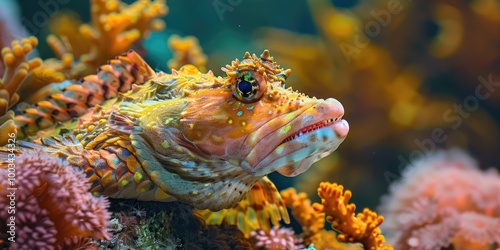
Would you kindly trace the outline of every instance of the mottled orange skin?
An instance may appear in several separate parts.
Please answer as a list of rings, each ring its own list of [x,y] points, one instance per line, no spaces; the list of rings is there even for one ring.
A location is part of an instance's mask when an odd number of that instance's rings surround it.
[[[199,90],[188,95],[188,102],[187,106],[180,115],[181,130],[185,137],[194,144],[205,154],[220,158],[233,164],[242,167],[251,174],[264,175],[286,166],[276,166],[262,169],[268,167],[260,162],[281,144],[284,139],[308,125],[330,119],[337,121],[343,116],[343,106],[335,100],[331,99],[325,101],[312,98],[288,88],[284,88],[284,77],[269,77],[290,72],[281,70],[271,59],[267,60],[247,55],[243,62],[235,61],[232,68],[228,65],[230,69],[225,69],[228,73],[228,77],[214,79],[214,84],[209,88]],[[235,93],[235,87],[241,77],[250,73],[255,80],[261,83],[260,98],[250,101],[241,100]],[[347,135],[348,127],[344,120],[343,125],[333,128],[340,141]],[[285,171],[281,174],[295,175],[308,169],[310,165],[306,167],[302,166],[302,171]],[[293,146],[284,149],[285,152],[291,153],[298,148]]]
[[[270,121],[282,115],[295,111],[304,106],[304,96],[288,90],[273,90],[273,88],[269,88],[270,92],[265,94],[260,100],[250,103],[246,103],[242,102],[233,96],[233,91],[229,88],[222,87],[217,89],[208,89],[200,91],[191,96],[193,100],[181,114],[182,129],[187,138],[194,142],[200,149],[218,156],[239,156],[245,139],[249,134]],[[284,119],[279,122],[269,123],[268,129],[273,130],[282,127],[286,122]],[[229,86],[235,84],[229,79],[223,83],[223,86]],[[229,144],[233,146],[230,148],[226,147]],[[190,125],[196,123],[196,127]],[[205,98],[208,96],[213,96],[210,98]]]

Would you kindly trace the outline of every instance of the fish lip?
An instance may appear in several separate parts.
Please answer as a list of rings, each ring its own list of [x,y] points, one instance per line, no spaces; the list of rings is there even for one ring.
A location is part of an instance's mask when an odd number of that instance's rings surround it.
[[[301,130],[315,124],[327,121],[332,119],[334,120],[322,129],[326,127],[335,131],[337,139],[343,141],[348,131],[347,121],[342,119],[344,112],[342,104],[333,98],[331,98],[324,100],[320,100],[313,105],[306,108],[298,113],[296,117],[291,120],[275,130],[259,139],[259,142],[249,149],[247,154],[243,154],[242,160],[239,165],[246,170],[249,174],[265,175],[275,171],[279,168],[270,169],[263,171],[259,168],[262,162],[281,145],[295,140],[292,140],[284,142],[285,139],[295,134]],[[287,125],[294,127],[293,132],[281,133],[279,132]],[[335,127],[345,127],[338,134]],[[317,113],[316,116],[312,114]],[[262,126],[265,127],[267,123]],[[306,135],[307,133],[302,134]]]
[[[347,121],[341,118],[341,117],[339,118],[332,118],[321,121],[315,123],[304,127],[291,134],[282,141],[277,147],[283,144],[296,139],[297,138],[301,136],[303,136],[322,128],[333,126],[344,122],[347,124]],[[346,135],[341,134],[336,132],[338,138],[344,138]]]

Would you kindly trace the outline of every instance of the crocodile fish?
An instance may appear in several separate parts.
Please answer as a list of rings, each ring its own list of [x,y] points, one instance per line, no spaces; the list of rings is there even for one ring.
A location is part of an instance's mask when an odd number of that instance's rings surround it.
[[[170,74],[153,71],[136,52],[131,51],[102,67],[96,75],[85,77],[82,85],[71,87],[65,90],[72,93],[71,98],[61,94],[54,96],[52,102],[60,105],[52,108],[52,116],[74,117],[82,115],[74,127],[66,126],[66,134],[42,138],[36,143],[49,153],[65,159],[71,164],[84,170],[89,179],[92,194],[119,198],[164,201],[176,200],[191,204],[196,208],[214,211],[231,208],[244,199],[266,199],[255,195],[245,198],[254,188],[266,189],[276,196],[276,188],[265,176],[276,171],[286,176],[295,176],[309,169],[312,164],[336,150],[348,133],[348,123],[342,119],[344,113],[343,106],[334,98],[322,99],[312,98],[286,87],[285,81],[292,71],[282,69],[266,49],[260,56],[246,52],[241,61],[237,59],[222,69],[226,76],[215,76],[212,72],[202,73],[193,65],[186,65]],[[99,82],[101,87],[87,84],[89,82]],[[119,92],[124,85],[131,90]],[[43,107],[48,108],[53,104],[45,102]],[[34,146],[29,143],[21,143],[27,147]]]

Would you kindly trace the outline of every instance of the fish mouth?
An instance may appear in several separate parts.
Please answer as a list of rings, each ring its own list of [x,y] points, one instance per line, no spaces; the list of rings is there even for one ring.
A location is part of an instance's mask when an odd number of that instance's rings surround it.
[[[269,122],[250,134],[247,138],[241,151],[243,158],[239,165],[252,175],[264,175],[277,171],[286,176],[293,176],[301,173],[309,168],[312,163],[326,156],[335,150],[346,137],[349,129],[348,123],[343,119],[344,110],[340,102],[332,98],[324,100],[320,100],[315,104],[274,119]]]
[[[297,138],[298,137],[314,131],[333,124],[333,123],[343,119],[340,118],[333,118],[323,121],[307,126],[292,134],[283,140],[279,145],[283,144],[289,141],[291,141]]]

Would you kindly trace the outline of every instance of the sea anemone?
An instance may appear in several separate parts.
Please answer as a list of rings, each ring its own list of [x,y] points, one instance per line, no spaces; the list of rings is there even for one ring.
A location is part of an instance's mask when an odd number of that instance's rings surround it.
[[[91,238],[97,239],[108,238],[107,226],[110,214],[107,210],[108,202],[105,198],[92,196],[88,191],[89,187],[84,173],[74,168],[61,159],[57,159],[38,149],[30,149],[17,156],[13,164],[6,164],[10,158],[6,158],[8,153],[2,152],[3,163],[0,167],[0,181],[2,189],[0,191],[0,207],[11,207],[14,212],[9,214],[10,209],[1,209],[0,214],[1,228],[14,221],[15,232],[7,237],[13,237],[3,240],[10,244],[10,249],[58,249],[72,247],[86,243]],[[6,228],[2,228],[2,232],[7,232]]]
[[[389,241],[398,249],[432,249],[445,248],[451,245],[456,249],[486,249],[492,245],[500,243],[500,199],[498,199],[498,190],[500,190],[500,176],[496,170],[481,171],[474,160],[463,152],[456,150],[441,151],[427,156],[413,163],[404,171],[402,179],[391,186],[389,196],[385,197],[381,210],[387,219],[382,227],[387,234]]]

